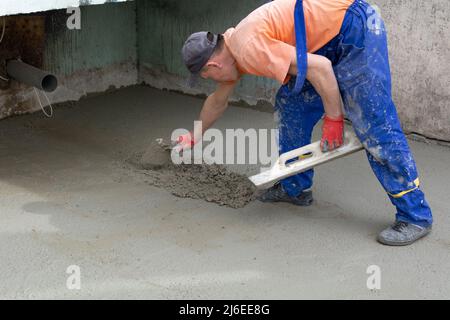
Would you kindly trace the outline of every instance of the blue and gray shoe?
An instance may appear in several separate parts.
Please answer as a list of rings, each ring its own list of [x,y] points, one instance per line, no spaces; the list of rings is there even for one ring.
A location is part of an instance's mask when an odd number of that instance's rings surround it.
[[[383,244],[393,246],[403,246],[411,244],[417,240],[425,236],[431,232],[432,226],[424,227],[410,223],[405,222],[401,221],[397,221],[395,224],[384,230],[380,233],[378,237],[378,241]]]
[[[299,196],[295,197],[290,196],[283,190],[282,185],[278,183],[264,192],[264,193],[258,196],[257,199],[263,202],[286,202],[291,203],[295,205],[302,206],[307,206],[311,205],[313,201],[312,192],[311,190],[306,190],[302,192]]]

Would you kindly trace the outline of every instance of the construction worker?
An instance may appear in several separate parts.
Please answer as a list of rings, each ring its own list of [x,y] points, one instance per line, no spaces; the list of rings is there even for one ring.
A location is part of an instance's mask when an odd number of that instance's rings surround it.
[[[267,3],[253,11],[234,28],[230,28],[220,35],[207,32],[194,33],[187,40],[182,49],[182,59],[191,73],[191,84],[198,77],[214,80],[218,84],[216,90],[206,99],[199,117],[203,124],[203,133],[223,114],[234,87],[244,73],[276,79],[282,85],[276,96],[275,109],[279,123],[279,152],[283,153],[311,143],[311,133],[316,123],[323,117],[321,147],[323,151],[329,151],[343,145],[344,119],[341,98],[345,112],[365,150],[373,171],[387,193],[397,212],[395,223],[379,234],[378,241],[388,245],[407,245],[430,233],[432,224],[432,213],[419,186],[419,180],[416,166],[400,124],[391,95],[391,81],[387,47],[386,33],[382,19],[368,3],[362,0],[277,0]],[[266,202],[284,201],[305,207],[313,202],[312,193],[313,169],[283,180],[264,193],[259,199]],[[178,138],[181,148],[189,148],[201,138],[191,133]]]

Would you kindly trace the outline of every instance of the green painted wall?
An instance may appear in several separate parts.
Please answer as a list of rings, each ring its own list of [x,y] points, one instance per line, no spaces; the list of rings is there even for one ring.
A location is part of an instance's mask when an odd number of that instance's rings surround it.
[[[234,26],[249,13],[267,1],[261,0],[234,0],[222,1],[200,0],[183,1],[177,0],[136,0],[137,8],[138,52],[139,64],[173,75],[187,77],[188,73],[182,62],[180,54],[183,43],[190,34],[199,31],[206,30],[216,33],[222,33],[230,27]],[[236,90],[238,97],[252,97],[264,94],[266,99],[273,95],[274,88],[278,87],[275,81],[251,76],[245,76]]]
[[[181,48],[188,35],[194,32],[206,29],[218,33],[224,32],[227,28],[235,25],[250,12],[267,1],[263,0],[250,0],[246,1],[234,0],[223,2],[204,0],[181,1],[177,0],[137,0],[120,3],[111,3],[81,7],[81,30],[70,30],[65,27],[68,16],[64,10],[57,10],[45,13],[48,17],[46,48],[44,54],[44,68],[60,76],[69,76],[80,70],[100,69],[123,62],[131,62],[137,65],[144,65],[165,74],[178,76],[181,80],[189,76],[182,62],[180,54]],[[245,76],[236,89],[235,99],[251,100],[254,102],[259,99],[270,100],[278,85],[272,80],[250,76]],[[213,83],[205,83],[207,88]]]
[[[48,31],[46,49],[44,54],[45,68],[59,75],[69,75],[79,70],[83,70],[104,67],[127,61],[137,62],[136,41],[136,2],[125,2],[100,5],[85,6],[81,7],[81,30],[68,30],[65,24],[68,17],[65,10],[53,11],[49,14],[47,25]]]

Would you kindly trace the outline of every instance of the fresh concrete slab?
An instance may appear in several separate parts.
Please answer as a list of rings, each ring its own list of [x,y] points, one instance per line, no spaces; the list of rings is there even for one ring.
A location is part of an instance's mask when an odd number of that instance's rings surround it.
[[[0,167],[0,298],[43,299],[57,298],[232,299],[294,299],[309,298],[342,299],[419,298],[450,299],[450,217],[448,183],[450,179],[450,148],[414,141],[410,142],[419,168],[422,187],[434,212],[435,223],[432,235],[408,247],[385,247],[375,241],[377,233],[393,221],[394,209],[371,171],[363,152],[318,167],[313,191],[316,201],[312,207],[300,208],[285,204],[265,204],[255,201],[238,210],[197,199],[179,198],[162,189],[149,185],[147,175],[133,167],[129,160],[134,154],[145,151],[152,139],[168,135],[176,128],[190,128],[201,107],[202,99],[137,86],[87,98],[76,103],[56,108],[53,119],[48,119],[39,113],[1,120]],[[269,113],[231,106],[216,128],[274,128],[273,116]],[[366,272],[369,265],[378,265],[381,271],[381,290],[369,290],[366,285],[369,276]],[[80,290],[69,290],[66,285],[68,277],[67,268],[72,265],[80,267]],[[258,166],[235,166],[237,171],[249,175],[257,172]]]

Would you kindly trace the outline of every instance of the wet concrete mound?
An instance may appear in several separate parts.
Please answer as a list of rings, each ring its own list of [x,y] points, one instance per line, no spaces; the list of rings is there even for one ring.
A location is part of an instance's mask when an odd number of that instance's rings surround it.
[[[153,186],[164,188],[169,191],[175,196],[185,198],[202,199],[206,201],[233,208],[242,208],[255,198],[255,188],[248,178],[242,175],[227,170],[225,166],[220,165],[192,164],[183,164],[179,165],[169,164],[156,170],[145,170],[144,173],[150,178],[146,181]]]
[[[166,153],[158,153],[154,155],[148,150],[157,148],[154,145],[145,152],[140,154],[136,154],[127,161],[134,166],[142,173],[146,175],[145,181],[151,185],[165,189],[178,197],[184,198],[201,199],[206,201],[233,208],[239,208],[243,207],[256,198],[256,189],[246,176],[232,172],[223,165],[191,164],[184,164],[176,165],[172,163]]]
[[[173,164],[170,158],[170,146],[159,138],[152,142],[144,153],[140,154],[135,154],[131,162],[141,170],[148,178],[146,179],[147,183],[167,190],[177,197],[198,199],[202,199],[206,201],[233,208],[239,208],[243,207],[255,198],[255,193],[256,189],[247,177],[230,171],[224,165],[190,164],[183,164],[177,165]]]

